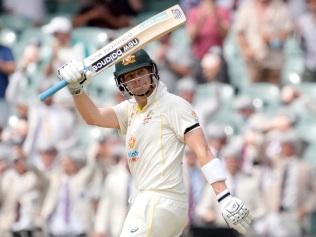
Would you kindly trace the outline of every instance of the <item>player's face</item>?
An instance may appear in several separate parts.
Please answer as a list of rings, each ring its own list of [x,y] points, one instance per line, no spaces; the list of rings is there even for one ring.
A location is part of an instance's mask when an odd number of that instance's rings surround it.
[[[150,69],[146,68],[140,68],[140,69],[127,73],[122,77],[122,82],[128,89],[132,94],[137,95],[142,95],[148,92],[152,87],[153,81],[151,78],[153,74]]]

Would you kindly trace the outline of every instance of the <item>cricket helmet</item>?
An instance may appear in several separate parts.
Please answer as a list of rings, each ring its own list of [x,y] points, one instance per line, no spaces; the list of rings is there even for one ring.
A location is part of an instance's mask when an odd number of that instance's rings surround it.
[[[120,91],[124,91],[125,89],[123,84],[122,86],[121,77],[125,74],[131,72],[144,67],[148,67],[151,68],[153,73],[155,77],[159,80],[159,78],[157,66],[153,61],[148,54],[144,49],[141,49],[130,55],[126,57],[117,63],[115,64],[115,68],[114,75],[115,81]]]

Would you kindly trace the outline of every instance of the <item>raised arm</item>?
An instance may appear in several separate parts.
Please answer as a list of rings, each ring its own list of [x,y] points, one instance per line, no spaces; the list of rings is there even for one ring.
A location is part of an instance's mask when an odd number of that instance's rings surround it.
[[[236,229],[239,233],[246,234],[248,229],[251,222],[251,216],[248,209],[245,205],[243,201],[235,197],[232,197],[225,183],[226,176],[225,171],[221,162],[220,159],[213,156],[204,136],[203,132],[200,127],[185,134],[185,142],[189,147],[195,154],[199,162],[202,171],[205,177],[212,187],[215,192],[222,211],[222,214],[229,227]]]
[[[108,128],[119,128],[119,123],[116,115],[114,111],[111,107],[103,108],[98,108],[95,104],[84,91],[84,87],[88,80],[83,76],[83,66],[82,62],[78,61],[70,61],[58,70],[59,77],[65,80],[69,83],[68,86],[70,92],[73,96],[76,107],[80,114],[87,124],[92,125]]]

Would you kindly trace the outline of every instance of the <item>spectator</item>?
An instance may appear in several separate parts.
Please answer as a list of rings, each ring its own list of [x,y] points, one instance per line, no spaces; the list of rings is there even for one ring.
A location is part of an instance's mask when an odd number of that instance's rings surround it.
[[[11,232],[12,236],[21,237],[33,237],[40,224],[39,215],[40,208],[39,201],[42,195],[38,187],[40,181],[35,173],[27,164],[26,157],[18,153],[12,154],[11,157],[13,165],[13,169],[9,169],[3,176],[0,186],[1,200],[0,223],[0,231],[2,236],[11,236],[7,233]]]
[[[6,124],[9,113],[10,108],[7,101],[6,100],[5,95],[6,97],[6,92],[9,82],[9,77],[15,70],[15,61],[11,49],[5,46],[0,44],[0,116],[0,126],[4,127]]]
[[[235,13],[244,2],[246,2],[246,0],[217,0],[217,4],[220,6],[226,7],[226,8],[230,9],[233,15],[235,14]]]
[[[88,160],[85,166],[82,164],[84,153],[78,149],[71,151],[67,150],[67,154],[62,155],[61,162],[61,172],[54,174],[56,175],[51,176],[49,188],[43,206],[41,215],[46,224],[49,236],[78,236],[87,237],[92,227],[92,205],[91,200],[87,191],[88,189],[88,185],[93,175],[95,168],[95,160]]]
[[[226,145],[228,141],[228,137],[226,133],[225,132],[225,125],[218,123],[209,123],[207,126],[205,131],[208,143],[211,148],[213,153],[215,157],[222,157],[222,152]]]
[[[202,0],[180,0],[180,5],[184,12],[186,12],[186,13],[193,8],[199,5],[201,1]]]
[[[151,44],[148,51],[152,54],[153,60],[155,60],[159,69],[160,76],[162,81],[167,85],[170,92],[174,92],[177,86],[176,85],[180,78],[187,77],[191,75],[192,71],[192,60],[191,53],[187,44],[186,45],[187,39],[181,38],[182,41],[186,43],[182,44],[177,43],[175,35],[179,32],[176,32],[167,34],[159,39],[156,43]],[[182,37],[186,37],[186,34],[183,34]]]
[[[43,0],[31,0],[27,1],[11,0],[4,0],[3,2],[4,8],[7,13],[12,14],[18,16],[25,17],[26,20],[30,20],[34,25],[39,25],[43,22],[45,14],[45,1]]]
[[[228,9],[223,8],[216,5],[215,0],[202,0],[198,6],[191,9],[187,14],[187,27],[189,35],[191,42],[192,51],[194,62],[194,68],[195,72],[193,72],[194,77],[201,81],[200,61],[203,57],[208,51],[212,47],[217,46],[221,47],[227,34],[228,30],[230,26],[230,14]]]
[[[77,125],[75,116],[71,110],[55,103],[54,101],[54,97],[49,97],[51,98],[46,99],[44,103],[32,105],[29,110],[28,131],[27,136],[25,140],[24,147],[26,153],[32,157],[32,162],[35,162],[36,156],[40,149],[52,146],[59,150],[64,150],[68,148],[73,146],[76,142],[75,138],[70,131],[76,127]],[[43,90],[47,89],[50,83],[46,83],[41,85],[41,89]]]
[[[298,23],[298,31],[301,38],[303,53],[304,51],[305,71],[304,69],[303,80],[308,81],[316,82],[316,47],[314,42],[316,41],[316,24],[315,20],[316,16],[316,0],[307,0],[308,10],[299,18]]]
[[[242,166],[242,160],[241,151],[240,147],[236,147],[228,143],[223,152],[223,162],[225,163],[227,172],[227,184],[235,195],[244,200],[251,210],[255,221],[263,215],[264,211],[264,204],[261,199],[261,195],[259,187],[259,182],[255,175],[248,173],[243,172],[241,168]],[[205,224],[211,224],[219,226],[225,226],[225,221],[221,216],[219,211],[216,205],[216,199],[214,193],[208,188],[206,188],[201,201],[197,209],[198,214]]]
[[[287,85],[283,87],[282,87],[280,95],[281,105],[279,108],[279,112],[286,111],[289,113],[291,113],[301,121],[303,120],[307,112],[308,114],[308,109],[306,108],[306,104],[307,104],[309,99],[310,99],[308,95],[305,95],[299,91],[299,89],[292,85]]]
[[[185,163],[184,167],[185,173],[184,171],[185,178],[187,182],[187,186],[189,198],[189,223],[190,227],[201,224],[201,222],[196,212],[196,209],[202,197],[203,191],[206,185],[206,183],[202,173],[199,168],[198,161],[194,153],[188,150],[187,150],[185,154]]]
[[[195,98],[196,90],[196,83],[194,79],[190,77],[186,77],[180,79],[177,84],[177,90],[176,88],[177,95],[178,95],[186,100],[191,103],[193,103]]]
[[[303,0],[283,0],[288,6],[291,18],[296,22],[298,19],[298,18],[302,16],[307,9],[307,2],[309,1]]]
[[[131,177],[128,168],[126,160],[125,148],[121,146],[114,147],[112,156],[116,163],[113,168],[109,174],[106,178],[103,189],[102,193],[103,193],[98,210],[96,215],[95,226],[95,233],[94,237],[116,237],[120,236],[123,225],[125,219],[130,205],[129,200],[133,195],[133,191],[134,193]]]
[[[1,180],[5,172],[6,172],[9,167],[9,162],[8,162],[10,154],[10,148],[9,146],[2,143],[0,143],[0,183],[1,185]],[[0,200],[2,195],[0,192]]]
[[[198,115],[200,119],[200,123],[202,127],[205,127],[208,120],[214,113],[218,108],[216,102],[218,102],[214,99],[205,100],[205,98],[201,99],[197,99],[197,93],[196,83],[194,79],[190,77],[184,77],[179,80],[177,84],[177,95],[178,95],[183,98],[189,102],[194,104],[195,110]]]
[[[229,78],[228,78],[226,62],[225,61],[221,51],[222,51],[220,47],[211,47],[208,52],[204,55],[201,61],[202,74],[204,81],[209,82],[216,82],[229,83]]]
[[[206,84],[200,85],[198,90],[202,90],[202,93],[197,92],[194,99],[194,105],[197,109],[197,112],[200,116],[200,124],[205,127],[207,125],[208,121],[212,119],[220,110],[220,109],[225,107],[225,101],[223,101],[222,92],[225,85],[219,81],[221,68],[223,64],[220,57],[217,52],[211,50],[211,51],[206,54],[202,59],[200,64],[202,69],[202,74]]]
[[[15,116],[11,116],[10,119],[11,121],[8,126],[4,129],[3,136],[3,142],[5,142],[11,144],[23,144],[26,138],[28,130],[28,124],[27,120],[23,119],[24,118],[19,118]]]
[[[113,29],[117,29],[130,26],[131,22],[130,16],[134,16],[142,10],[143,6],[141,0],[128,0],[112,1],[114,0],[106,1],[95,0],[83,5],[76,15],[74,16],[73,23],[75,27],[88,26],[95,27],[99,27]]]
[[[95,159],[96,163],[96,167],[93,176],[89,185],[89,190],[93,204],[94,211],[97,212],[98,210],[99,203],[101,199],[103,194],[102,189],[105,180],[108,175],[116,165],[116,163],[111,155],[113,151],[113,147],[114,145],[112,139],[111,134],[102,133],[89,147],[88,150],[89,150],[88,155],[91,159]]]
[[[55,174],[58,168],[58,151],[55,147],[51,146],[46,146],[48,147],[44,147],[39,150],[39,158],[35,164],[35,165],[39,171],[43,173],[46,177],[48,179],[53,175]]]
[[[21,103],[22,100],[25,104],[29,100],[33,99],[35,95],[35,89],[38,85],[41,74],[39,73],[41,64],[40,63],[40,45],[37,43],[30,43],[24,48],[22,56],[18,60],[18,65],[16,70],[10,78],[10,82],[6,93],[6,97],[9,102],[15,105],[16,104]]]
[[[287,6],[282,1],[266,0],[255,0],[247,2],[240,7],[236,15],[234,29],[237,35],[238,43],[248,71],[249,77],[251,82],[270,82],[279,84],[280,80],[280,75],[283,65],[283,46],[291,31],[292,27],[292,23]]]
[[[302,236],[304,231],[306,233],[308,227],[310,215],[316,209],[315,188],[315,181],[312,168],[308,163],[297,156],[297,152],[299,148],[300,142],[297,136],[291,131],[289,131],[280,135],[278,141],[280,153],[272,160],[273,164],[272,169],[272,178],[266,181],[266,185],[264,186],[264,195],[266,206],[267,214],[255,227],[258,234],[262,234],[274,237]]]
[[[49,77],[56,73],[58,68],[71,59],[75,59],[82,60],[86,55],[86,49],[83,43],[75,40],[72,36],[71,31],[72,33],[72,24],[68,18],[64,17],[57,16],[52,19],[47,25],[43,26],[43,32],[53,35],[53,42],[51,46],[52,50],[52,54],[49,62],[45,69],[45,75]]]
[[[234,105],[234,107],[240,115],[244,121],[248,120],[251,116],[252,115],[256,112],[255,109],[252,99],[249,97],[244,95],[240,95],[235,101],[233,107]]]

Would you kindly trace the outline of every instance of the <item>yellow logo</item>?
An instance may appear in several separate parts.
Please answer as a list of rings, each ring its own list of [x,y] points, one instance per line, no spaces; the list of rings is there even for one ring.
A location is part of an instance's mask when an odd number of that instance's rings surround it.
[[[198,117],[195,111],[192,111],[192,115],[196,120]]]
[[[132,136],[132,137],[129,138],[128,144],[128,148],[131,149],[135,148],[136,144],[136,138]]]
[[[122,60],[122,64],[125,66],[128,65],[132,63],[135,63],[136,62],[136,58],[135,55],[130,55],[126,57]]]

